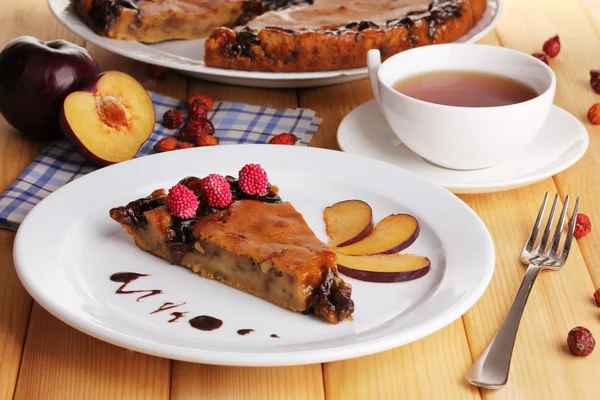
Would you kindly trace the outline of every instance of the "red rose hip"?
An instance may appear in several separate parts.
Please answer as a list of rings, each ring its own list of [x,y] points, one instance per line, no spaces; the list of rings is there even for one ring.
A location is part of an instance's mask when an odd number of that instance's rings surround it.
[[[560,41],[558,35],[555,35],[555,36],[549,39],[544,43],[543,48],[543,52],[552,58],[557,56],[559,54],[561,47]]]
[[[595,340],[591,332],[587,329],[583,327],[579,326],[574,328],[568,333],[567,342],[570,351],[573,355],[580,356],[586,356],[592,353],[595,347]]]
[[[594,298],[596,302],[596,303],[600,308],[600,288],[598,288],[594,293]]]
[[[590,73],[590,85],[594,91],[598,94],[600,94],[600,70],[591,70]]]
[[[549,59],[547,55],[543,53],[535,53],[531,55],[538,59],[548,65],[549,65]]]
[[[174,129],[178,128],[183,124],[184,118],[183,114],[177,110],[169,110],[164,113],[162,122],[165,127],[169,129]]]
[[[591,232],[592,227],[590,218],[586,214],[578,213],[576,220],[575,228],[574,233],[574,237],[579,238],[584,236]]]
[[[208,107],[204,102],[200,101],[194,101],[193,103],[189,104],[188,113],[189,118],[194,119],[205,118],[207,117],[209,108]]]
[[[199,136],[208,135],[212,136],[215,132],[215,128],[211,121],[205,118],[201,118],[188,121],[188,122],[181,131],[181,135],[184,140],[194,143]]]

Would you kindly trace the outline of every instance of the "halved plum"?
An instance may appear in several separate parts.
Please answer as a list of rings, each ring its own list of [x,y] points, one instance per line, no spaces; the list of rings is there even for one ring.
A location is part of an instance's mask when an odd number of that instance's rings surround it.
[[[426,257],[412,254],[396,253],[398,254],[384,254],[357,256],[349,256],[341,253],[337,253],[337,260],[339,272],[349,277],[368,282],[388,283],[408,281],[420,278],[427,274],[431,268],[430,260]]]
[[[324,211],[324,218],[327,234],[331,239],[329,243],[330,247],[341,247],[349,245],[359,241],[365,237],[373,230],[372,208],[365,202],[360,200],[346,200],[334,204],[328,207]]]
[[[132,77],[124,73],[116,71],[110,71],[101,74],[93,81],[77,91],[73,92],[67,96],[64,102],[60,119],[60,125],[64,134],[83,155],[91,161],[100,165],[107,165],[131,159],[136,155],[142,145],[149,138],[153,131],[156,119],[154,106],[150,97],[142,85]]]
[[[406,214],[391,214],[378,223],[368,236],[359,241],[347,246],[334,248],[335,251],[347,255],[362,255],[385,254],[391,254],[399,252],[410,246],[418,237],[420,230],[418,222],[412,215]]]

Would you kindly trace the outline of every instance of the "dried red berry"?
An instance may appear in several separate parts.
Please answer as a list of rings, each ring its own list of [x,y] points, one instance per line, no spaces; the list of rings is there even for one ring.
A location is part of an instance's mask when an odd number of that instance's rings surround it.
[[[592,227],[590,218],[586,214],[578,213],[576,220],[574,233],[574,237],[578,238],[586,235],[591,232]]]
[[[191,143],[183,141],[185,142],[179,142],[177,149],[183,149],[192,148],[195,146]]]
[[[195,101],[189,105],[188,111],[188,115],[190,119],[196,119],[205,118],[207,117],[209,108],[208,107],[204,102],[200,101]]]
[[[594,91],[598,94],[600,94],[600,70],[591,70],[590,73],[590,85]]]
[[[193,191],[181,184],[177,184],[170,189],[167,198],[167,205],[171,215],[181,218],[186,219],[192,218],[196,215],[196,211],[199,205],[199,201]]]
[[[594,125],[599,125],[600,123],[600,103],[595,103],[588,111],[588,112],[587,116],[590,123]]]
[[[549,65],[549,59],[547,55],[543,53],[535,53],[531,55],[540,60],[548,65]]]
[[[196,138],[194,144],[199,147],[210,146],[214,146],[219,144],[219,140],[217,137],[209,135],[201,135],[197,137]]]
[[[179,141],[176,138],[172,137],[168,137],[162,139],[155,144],[154,149],[157,152],[163,152],[175,150],[178,148]]]
[[[205,118],[195,119],[189,120],[181,131],[181,135],[184,140],[194,143],[197,137],[205,135],[214,135],[215,131],[214,125],[211,122],[211,121]]]
[[[162,122],[164,126],[170,129],[174,129],[178,128],[184,123],[184,118],[183,113],[177,110],[169,110],[164,113],[163,117]]]
[[[590,354],[594,350],[595,346],[595,340],[591,332],[587,329],[583,327],[579,326],[569,331],[567,339],[568,346],[572,354],[578,356],[586,356]]]
[[[207,94],[197,93],[198,94],[194,94],[188,98],[187,102],[189,107],[193,103],[197,101],[201,101],[202,102],[206,105],[209,110],[213,108],[215,102],[213,98]]]
[[[555,36],[547,40],[546,41],[543,46],[543,52],[552,58],[557,56],[559,54],[561,47],[559,37],[558,35]]]
[[[288,133],[284,132],[279,134],[268,141],[269,144],[294,145],[298,139],[295,135]]]
[[[258,164],[246,164],[239,172],[238,186],[242,192],[252,195],[262,195],[267,192],[268,184],[268,179],[266,171]]]
[[[594,297],[596,302],[599,307],[600,307],[600,288],[598,288],[594,293]]]
[[[168,69],[167,67],[153,65],[149,65],[150,74],[153,79],[159,80],[163,80],[165,79],[167,75]]]
[[[232,202],[232,195],[229,183],[226,178],[218,174],[211,174],[201,180],[201,191],[202,197],[210,207],[221,208],[226,208]]]

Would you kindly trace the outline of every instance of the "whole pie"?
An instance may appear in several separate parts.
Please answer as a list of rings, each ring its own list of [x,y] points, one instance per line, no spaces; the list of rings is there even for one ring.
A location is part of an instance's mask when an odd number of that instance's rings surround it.
[[[72,0],[76,11],[95,32],[106,37],[151,43],[175,39],[194,39],[208,37],[205,44],[205,65],[212,67],[257,71],[294,72],[332,70],[362,67],[366,65],[366,53],[373,48],[379,49],[384,59],[404,50],[423,45],[452,42],[464,35],[481,19],[487,6],[487,0],[234,0]]]
[[[199,202],[195,216],[183,219],[172,215],[165,189],[156,190],[150,196],[133,201],[124,206],[111,209],[110,216],[122,225],[133,238],[138,247],[173,264],[183,266],[206,278],[218,280],[228,285],[293,311],[319,315],[331,323],[337,323],[349,317],[354,312],[354,304],[351,298],[351,286],[343,281],[338,274],[335,253],[324,243],[317,238],[300,213],[288,202],[283,202],[272,185],[265,195],[249,195],[240,190],[236,179],[227,177],[233,197],[231,204],[223,209],[214,209],[203,201],[200,187],[202,179],[188,176],[179,183],[192,190]]]

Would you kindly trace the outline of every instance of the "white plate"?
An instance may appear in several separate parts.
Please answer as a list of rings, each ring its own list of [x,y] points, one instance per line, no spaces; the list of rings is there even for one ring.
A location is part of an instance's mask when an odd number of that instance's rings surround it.
[[[241,71],[208,67],[204,65],[204,39],[192,40],[178,40],[149,45],[134,41],[115,40],[99,36],[81,21],[70,5],[71,0],[48,0],[50,9],[57,19],[66,27],[74,33],[86,40],[114,53],[146,63],[168,67],[188,75],[220,83],[257,87],[272,88],[292,88],[322,86],[352,81],[363,78],[367,76],[366,68],[319,72],[289,73],[276,73]],[[464,36],[456,42],[469,43],[477,41],[494,28],[502,14],[503,0],[488,0],[488,6],[483,18],[477,25]]]
[[[421,338],[456,320],[477,301],[487,287],[493,273],[495,256],[492,240],[483,223],[470,208],[449,192],[399,168],[370,159],[335,151],[301,147],[254,145],[235,145],[193,149],[148,156],[99,170],[77,180],[56,191],[31,211],[18,231],[14,247],[14,258],[19,277],[33,298],[51,313],[68,324],[92,336],[133,350],[174,359],[215,364],[255,366],[290,365],[324,362],[355,357],[389,349]],[[199,277],[185,268],[170,265],[165,261],[139,250],[120,226],[108,216],[109,209],[147,195],[156,188],[169,187],[187,175],[204,176],[209,173],[236,174],[240,167],[249,162],[260,162],[268,172],[270,181],[278,185],[283,198],[292,202],[322,240],[326,240],[322,215],[324,208],[339,200],[360,198],[372,205],[376,221],[391,213],[409,212],[417,217],[421,225],[421,235],[407,251],[429,256],[433,269],[423,278],[407,283],[379,284],[347,279],[353,286],[353,296],[356,306],[354,320],[332,325],[316,317],[291,312],[217,282]],[[130,271],[151,274],[132,283],[131,289],[162,289],[165,293],[136,302],[136,296],[114,294],[119,285],[109,280],[112,273]],[[174,323],[167,323],[168,313],[148,314],[167,301],[188,302],[178,310],[190,312],[186,318]],[[187,320],[198,315],[210,315],[225,321],[220,329],[208,332],[192,329]],[[240,329],[255,329],[251,334],[242,337],[236,333]],[[279,335],[280,339],[270,338],[271,333]]]
[[[339,125],[337,135],[338,144],[343,151],[376,159],[407,169],[434,183],[438,184],[457,194],[494,192],[526,186],[550,177],[568,168],[580,159],[587,149],[589,141],[587,130],[579,120],[560,107],[553,106],[546,124],[540,133],[528,147],[505,162],[490,168],[472,171],[461,171],[442,168],[425,160],[403,145],[388,125],[377,106],[374,99],[352,110]],[[485,127],[482,127],[482,134],[485,134]]]

